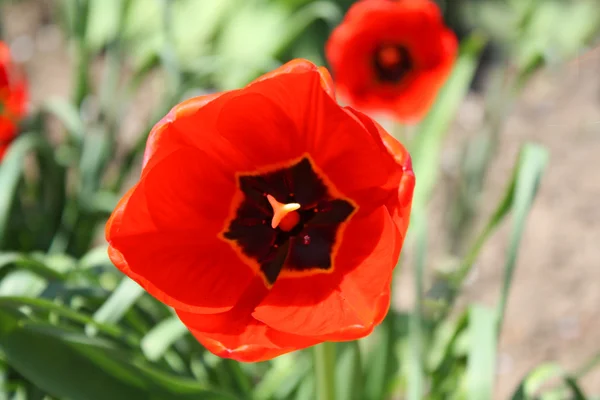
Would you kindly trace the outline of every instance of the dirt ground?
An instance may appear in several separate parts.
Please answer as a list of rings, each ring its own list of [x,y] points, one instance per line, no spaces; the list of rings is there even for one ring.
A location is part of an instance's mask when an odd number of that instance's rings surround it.
[[[500,346],[496,399],[507,399],[519,380],[532,368],[542,362],[556,361],[568,369],[578,367],[600,349],[600,155],[600,49],[582,55],[579,59],[564,67],[539,74],[528,86],[514,109],[502,135],[500,150],[487,183],[484,215],[488,215],[502,193],[521,144],[530,141],[542,144],[549,150],[551,158],[527,226],[519,257]],[[23,62],[30,76],[33,105],[51,96],[65,96],[69,94],[69,59],[63,38],[57,26],[49,25],[42,10],[49,5],[47,1],[31,1],[4,7],[2,17],[5,36],[18,50],[17,58]],[[507,223],[486,245],[465,291],[466,299],[492,305],[498,297],[509,227]],[[448,138],[448,148],[452,149],[453,140],[475,134],[482,112],[481,99],[472,94],[463,105],[453,129]],[[583,386],[590,394],[600,394],[600,368],[583,379]],[[444,157],[445,168],[452,168],[457,156],[450,150]],[[405,288],[410,276],[406,274],[400,283],[400,289]],[[400,307],[404,306],[408,290],[399,299]]]
[[[584,54],[566,66],[540,74],[528,86],[504,129],[500,151],[492,170],[486,199],[498,199],[521,144],[529,140],[543,145],[550,151],[550,161],[526,228],[510,297],[500,348],[497,399],[506,399],[517,381],[531,368],[543,361],[557,361],[566,368],[577,368],[600,349],[600,177],[600,47]],[[468,297],[491,305],[498,296],[509,226],[505,226],[485,248],[466,293]],[[600,394],[600,368],[583,379],[583,385],[589,394]],[[491,209],[497,200],[485,205]]]

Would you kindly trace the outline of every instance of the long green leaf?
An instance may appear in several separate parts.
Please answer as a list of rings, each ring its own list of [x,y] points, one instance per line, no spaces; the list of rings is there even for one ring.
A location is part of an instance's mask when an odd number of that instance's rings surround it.
[[[410,356],[410,362],[406,369],[407,377],[407,398],[410,400],[421,400],[423,397],[425,384],[424,365],[425,360],[424,353],[423,298],[423,281],[426,255],[427,231],[427,222],[424,217],[423,209],[418,209],[412,214],[413,224],[413,236],[416,243],[415,250],[414,273],[415,305],[410,317],[409,330]]]
[[[37,297],[43,292],[48,285],[47,280],[28,270],[17,270],[11,272],[0,280],[0,297],[8,296]]]
[[[111,337],[118,338],[124,337],[124,332],[116,326],[108,324],[102,324],[95,321],[90,317],[73,310],[70,308],[44,299],[8,296],[6,297],[0,297],[0,307],[17,310],[24,306],[36,311],[42,311],[47,313],[51,312],[55,314],[81,324],[89,324],[95,326],[97,330]]]
[[[361,362],[361,350],[356,340],[348,344],[338,358],[336,365],[336,384],[337,382],[336,395],[338,400],[362,400],[365,398],[363,392],[363,380]]]
[[[143,288],[129,278],[124,277],[119,285],[106,301],[95,313],[93,317],[94,320],[99,323],[114,323],[119,321],[144,292]],[[96,330],[95,325],[88,325],[86,328],[86,332],[91,335],[95,334]]]
[[[82,140],[85,133],[85,126],[75,105],[61,98],[50,98],[42,104],[42,109],[46,112],[54,116],[61,122],[74,143],[80,143]]]
[[[42,137],[33,133],[25,133],[17,138],[11,145],[0,164],[0,250],[4,247],[5,236],[7,232],[10,214],[13,202],[16,196],[16,191],[23,174],[24,162],[26,155],[35,150],[38,150],[46,144]]]
[[[64,280],[67,277],[61,272],[49,267],[42,262],[33,257],[18,253],[12,252],[8,253],[4,252],[0,252],[0,276],[3,276],[3,269],[7,269],[12,266],[18,269],[22,269],[27,270],[43,278],[48,279]]]
[[[253,391],[253,398],[256,400],[281,399],[289,398],[291,394],[301,383],[308,375],[311,379],[313,374],[309,374],[311,364],[308,357],[302,357],[300,353],[293,353],[278,357],[272,361],[272,366],[265,374],[262,380],[258,382]]]
[[[10,366],[14,368],[22,375],[50,394],[55,397],[82,400],[110,400],[151,399],[159,400],[182,399],[205,399],[218,400],[230,399],[234,397],[210,391],[198,383],[167,375],[129,358],[125,352],[112,348],[102,341],[48,325],[27,322],[22,315],[12,310],[0,308],[0,346]]]
[[[493,398],[493,386],[495,374],[497,338],[496,329],[497,316],[495,310],[478,305],[473,305],[469,311],[469,349],[467,367],[467,399],[472,400],[490,399]]]
[[[170,346],[174,344],[179,339],[189,332],[185,326],[177,316],[172,316],[162,321],[149,331],[143,338],[141,342],[141,349],[149,360],[154,361],[160,359]]]
[[[408,328],[410,317],[408,314],[400,314],[391,310],[386,317],[383,322],[367,340],[371,340],[374,344],[371,350],[362,352],[367,355],[364,371],[365,377],[365,398],[368,400],[379,400],[387,397],[399,368],[399,363],[397,351],[396,352],[397,343],[408,335]]]
[[[533,203],[534,198],[537,192],[540,180],[548,160],[548,154],[546,150],[539,146],[527,143],[521,151],[512,209],[513,213],[513,225],[511,233],[506,263],[504,269],[504,276],[500,301],[498,305],[498,312],[499,316],[498,329],[501,329],[502,324],[510,287],[515,266],[520,243],[524,230],[526,220]]]
[[[534,400],[539,398],[540,391],[545,395],[554,396],[551,398],[567,398],[575,400],[584,400],[588,399],[578,383],[575,377],[568,375],[560,365],[553,363],[549,363],[541,365],[530,371],[516,389],[511,398],[513,400]],[[541,391],[544,385],[551,381],[555,381],[558,377],[562,381],[562,385],[558,386],[551,386],[549,390]]]

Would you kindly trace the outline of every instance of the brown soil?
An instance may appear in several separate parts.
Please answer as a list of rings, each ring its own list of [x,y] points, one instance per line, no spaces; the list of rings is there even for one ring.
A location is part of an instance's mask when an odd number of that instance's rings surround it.
[[[543,362],[557,362],[568,371],[576,369],[600,352],[600,209],[598,201],[600,194],[600,94],[600,47],[586,53],[571,63],[538,74],[529,84],[512,111],[501,136],[501,143],[486,184],[481,213],[483,218],[490,216],[505,189],[521,145],[528,141],[540,144],[549,150],[550,160],[524,234],[510,295],[500,344],[495,399],[508,399],[526,373]],[[460,303],[465,304],[474,302],[495,306],[499,297],[510,227],[510,219],[488,242],[468,279]],[[475,135],[483,117],[482,100],[478,95],[470,95],[461,107],[453,128],[448,136],[442,161],[442,179],[452,176],[459,160],[458,143]],[[405,267],[398,284],[396,305],[403,309],[411,307],[413,296],[411,271]],[[443,232],[444,192],[442,184],[432,203],[431,232]],[[442,266],[445,261],[442,249],[445,240],[432,233],[428,266]],[[581,380],[587,394],[600,394],[600,367]]]
[[[600,206],[600,92],[600,50],[585,54],[565,67],[540,74],[531,82],[513,111],[502,135],[501,145],[487,184],[483,215],[489,214],[503,191],[521,143],[531,141],[542,144],[550,151],[551,158],[527,226],[519,257],[500,346],[496,398],[506,399],[523,376],[541,362],[556,361],[568,369],[575,368],[600,350]],[[49,24],[44,14],[48,11],[48,1],[27,1],[8,5],[0,9],[6,39],[21,51],[19,58],[23,60],[30,77],[33,105],[51,96],[68,96],[70,89],[69,57],[64,40],[57,27]],[[492,305],[497,301],[510,225],[506,223],[486,246],[470,278],[464,294],[466,300]],[[451,170],[458,158],[453,143],[475,134],[481,118],[481,100],[473,94],[464,103],[448,140],[448,146],[443,159],[443,167]],[[405,308],[410,301],[410,275],[406,270],[400,282],[398,306]],[[583,386],[589,393],[600,394],[600,368],[583,379]],[[439,210],[433,220],[441,221]],[[434,247],[441,247],[434,239]]]

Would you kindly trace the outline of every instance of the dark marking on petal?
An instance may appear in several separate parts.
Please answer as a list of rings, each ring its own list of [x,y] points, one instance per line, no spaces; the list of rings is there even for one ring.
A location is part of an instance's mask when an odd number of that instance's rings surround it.
[[[308,158],[303,158],[297,163],[268,173],[241,175],[238,179],[239,187],[244,197],[228,227],[223,236],[237,245],[246,256],[256,261],[267,282],[272,285],[283,270],[304,272],[312,269],[329,270],[332,266],[332,255],[335,245],[337,232],[341,224],[347,220],[355,208],[349,201],[333,197],[324,181],[316,172]],[[277,201],[285,204],[293,202],[300,204],[301,208],[297,210],[299,221],[293,228],[286,231],[279,228],[272,228],[270,222],[273,216],[273,212],[266,195],[272,195]]]

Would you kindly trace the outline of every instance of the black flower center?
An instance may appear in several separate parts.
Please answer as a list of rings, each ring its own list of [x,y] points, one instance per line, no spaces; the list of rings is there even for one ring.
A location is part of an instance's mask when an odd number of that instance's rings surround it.
[[[388,44],[378,46],[375,51],[373,57],[373,65],[376,77],[378,81],[386,83],[399,83],[413,68],[413,64],[410,53],[407,48],[401,45],[393,45]]]
[[[337,235],[340,225],[349,218],[356,208],[353,204],[343,198],[335,198],[324,181],[316,172],[308,156],[289,166],[265,173],[242,175],[238,177],[239,187],[244,197],[223,236],[237,246],[244,255],[256,261],[267,282],[272,285],[283,270],[301,273],[305,272],[326,271],[332,269],[332,253],[337,240]],[[276,203],[282,205],[293,205],[282,220],[274,219]]]

